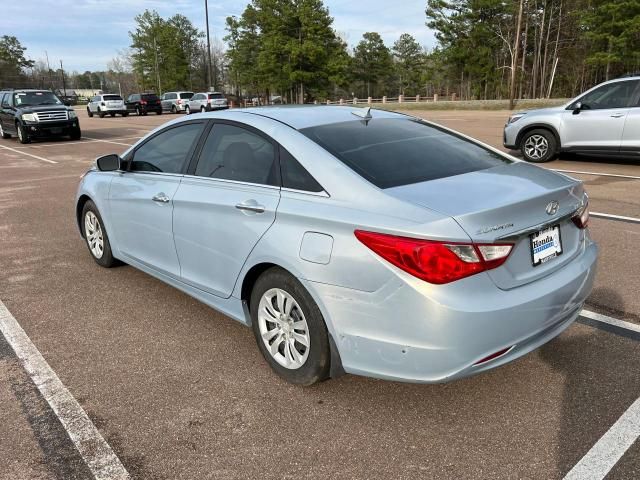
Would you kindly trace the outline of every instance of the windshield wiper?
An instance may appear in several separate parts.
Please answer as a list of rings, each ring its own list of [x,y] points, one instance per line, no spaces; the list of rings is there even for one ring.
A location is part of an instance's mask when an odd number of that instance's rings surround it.
[[[56,105],[59,103],[55,102],[43,102],[41,103],[36,104],[38,105]]]

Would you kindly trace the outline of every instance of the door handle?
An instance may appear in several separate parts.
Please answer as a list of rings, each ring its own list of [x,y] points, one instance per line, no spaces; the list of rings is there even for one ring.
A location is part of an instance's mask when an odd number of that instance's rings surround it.
[[[235,205],[235,209],[236,208],[243,211],[247,211],[255,213],[264,213],[265,209],[263,205],[258,204],[255,200],[252,199]]]
[[[165,203],[169,203],[170,201],[170,199],[165,193],[161,192],[152,197],[152,199],[154,202]]]
[[[610,115],[610,117],[615,118],[619,118],[624,116],[626,114],[618,113],[620,114],[616,114]]]

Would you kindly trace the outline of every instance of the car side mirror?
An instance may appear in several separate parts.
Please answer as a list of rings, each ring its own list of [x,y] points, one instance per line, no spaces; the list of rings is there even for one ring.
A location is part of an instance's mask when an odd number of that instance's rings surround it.
[[[573,114],[575,115],[579,114],[581,111],[583,107],[582,102],[578,102],[574,105]]]
[[[66,106],[71,106],[71,102],[67,100],[62,102],[64,103],[63,104]]]
[[[103,156],[97,158],[96,161],[97,166],[100,171],[116,171],[121,169],[122,161],[118,154],[111,154]]]

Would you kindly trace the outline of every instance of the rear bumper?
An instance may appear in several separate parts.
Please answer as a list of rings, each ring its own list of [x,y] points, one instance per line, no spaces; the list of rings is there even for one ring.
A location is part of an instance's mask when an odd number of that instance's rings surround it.
[[[42,123],[32,122],[24,122],[24,126],[29,137],[47,137],[68,135],[79,128],[78,118],[69,120]]]
[[[597,246],[586,238],[581,252],[570,264],[542,279],[506,292],[498,289],[486,274],[480,274],[443,286],[430,285],[398,271],[386,285],[376,292],[363,292],[330,285],[304,281],[321,308],[340,354],[345,372],[385,379],[425,383],[446,382],[480,373],[518,358],[557,336],[575,320],[592,288],[596,270]],[[482,364],[477,362],[506,347],[511,349],[501,356]]]

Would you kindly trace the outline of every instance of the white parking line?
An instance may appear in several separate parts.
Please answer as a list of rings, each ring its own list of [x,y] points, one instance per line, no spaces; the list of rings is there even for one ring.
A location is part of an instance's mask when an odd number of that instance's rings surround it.
[[[581,316],[588,318],[592,320],[611,325],[628,330],[640,333],[640,325],[616,319],[611,317],[587,310],[583,309],[580,313],[580,317]]]
[[[635,176],[618,174],[614,174],[595,172],[579,171],[560,169],[549,169],[551,170],[564,173],[570,173],[587,175],[600,176],[616,177],[632,179],[640,179],[640,176]]]
[[[93,475],[98,480],[122,480],[131,478],[119,459],[91,421],[86,413],[62,383],[5,305],[0,300],[0,330],[22,363],[30,377],[59,420]]]
[[[1,145],[0,144],[0,148],[31,157],[36,159],[42,161],[53,164],[57,164],[59,162],[51,160],[38,156],[25,152],[15,149]]]
[[[82,138],[93,141],[98,142],[108,143],[113,144],[126,146],[128,147],[132,145],[132,144],[123,143],[106,140],[99,139],[90,137],[87,137],[83,136]]]
[[[598,480],[603,479],[640,435],[640,397],[625,412],[574,467],[570,470],[564,478],[566,480]]]
[[[611,214],[602,213],[598,212],[590,212],[589,216],[596,218],[600,218],[613,220],[626,222],[631,223],[636,223],[640,224],[640,218],[630,217]]]

